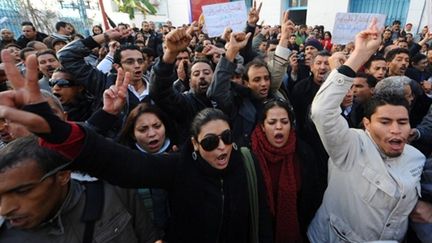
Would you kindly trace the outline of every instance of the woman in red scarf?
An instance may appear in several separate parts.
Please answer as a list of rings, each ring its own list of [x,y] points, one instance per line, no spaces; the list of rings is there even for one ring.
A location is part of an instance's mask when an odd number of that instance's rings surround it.
[[[293,115],[288,104],[286,102],[278,100],[274,100],[265,104],[262,120],[255,129],[252,134],[252,150],[258,159],[263,175],[265,184],[268,194],[268,201],[269,207],[273,216],[275,243],[288,242],[293,243],[298,242],[302,242],[297,215],[297,197],[300,187],[300,172],[295,158],[296,138],[295,132],[292,126]]]

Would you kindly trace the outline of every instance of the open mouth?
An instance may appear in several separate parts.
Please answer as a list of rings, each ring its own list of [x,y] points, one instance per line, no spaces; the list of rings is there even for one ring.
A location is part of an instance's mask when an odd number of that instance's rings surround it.
[[[268,94],[268,89],[261,89],[259,92],[260,95],[264,97],[266,97]]]
[[[18,217],[11,217],[6,219],[10,222],[9,223],[14,227],[17,227],[22,226],[25,222],[26,217],[22,216]]]
[[[204,81],[200,81],[198,84],[201,89],[205,89],[208,88],[208,83]]]
[[[153,149],[157,147],[159,143],[159,140],[152,140],[148,143],[148,147]]]
[[[142,75],[142,71],[135,71],[134,74],[135,77],[141,77]]]
[[[224,153],[220,155],[217,158],[217,162],[218,166],[222,166],[221,167],[226,165],[228,162],[228,154]]]
[[[390,147],[394,150],[398,150],[402,149],[404,145],[404,141],[401,139],[395,139],[397,138],[389,140]]]

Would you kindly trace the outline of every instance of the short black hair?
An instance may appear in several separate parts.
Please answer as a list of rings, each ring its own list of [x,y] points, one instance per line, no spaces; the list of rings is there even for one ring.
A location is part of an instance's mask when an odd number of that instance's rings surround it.
[[[37,52],[36,55],[36,57],[38,57],[42,55],[50,54],[55,57],[55,59],[59,60],[57,56],[55,51],[51,49],[45,49],[47,50],[42,50]]]
[[[385,105],[402,106],[406,108],[409,113],[410,108],[409,104],[406,98],[402,96],[393,94],[380,93],[382,94],[376,94],[371,97],[366,104],[364,108],[364,117],[368,118],[370,120],[372,115],[375,113],[378,107]]]
[[[19,54],[21,59],[21,60],[25,61],[25,56],[27,52],[35,51],[35,49],[31,47],[26,47],[22,49],[21,49]]]
[[[412,57],[410,61],[412,65],[413,64],[418,64],[421,60],[426,59],[427,59],[427,56],[423,54],[419,53],[418,53]]]
[[[57,31],[61,30],[60,29],[60,28],[64,28],[66,27],[68,23],[64,21],[58,21],[55,25],[56,32]]]
[[[367,74],[363,72],[359,72],[356,74],[356,78],[362,78],[366,79],[366,81],[368,85],[370,88],[374,88],[376,85],[378,81],[375,77],[369,74]]]
[[[372,62],[377,61],[386,61],[386,59],[380,54],[374,54],[376,55],[372,55],[369,59],[364,65],[365,68],[368,69],[371,67]]]
[[[392,62],[396,55],[401,54],[403,53],[408,55],[409,58],[410,54],[408,50],[404,48],[397,48],[390,50],[385,57],[387,63],[388,62]]]
[[[28,26],[34,26],[32,22],[28,21],[24,21],[21,23],[21,27],[22,26],[30,25]]]
[[[209,65],[211,68],[213,72],[215,68],[213,64],[208,58],[204,57],[199,57],[201,58],[195,58],[192,63],[191,66],[191,67],[195,65],[197,63],[205,63]]]
[[[119,47],[121,48],[117,48],[117,49],[114,54],[114,62],[115,64],[119,64],[121,67],[121,52],[125,51],[126,50],[136,50],[142,53],[138,47],[134,45],[123,45]],[[145,58],[144,56],[143,54],[143,58]]]
[[[62,165],[68,164],[69,160],[53,150],[40,146],[38,142],[38,138],[34,135],[30,135],[25,137],[19,138],[7,144],[0,152],[0,173],[6,171],[6,170],[15,166],[18,164],[27,160],[34,160],[38,165],[41,170],[44,174],[49,172]]]
[[[257,58],[254,59],[248,63],[247,64],[245,67],[245,71],[244,71],[242,79],[248,82],[249,82],[249,79],[248,72],[251,67],[257,67],[255,68],[265,67],[267,70],[271,81],[271,74],[266,62],[261,59]]]

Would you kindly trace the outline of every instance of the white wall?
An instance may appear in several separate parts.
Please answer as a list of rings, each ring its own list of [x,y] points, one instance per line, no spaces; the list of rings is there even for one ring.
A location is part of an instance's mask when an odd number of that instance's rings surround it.
[[[324,25],[326,31],[327,30],[332,31],[333,29],[336,13],[341,12],[348,12],[349,0],[309,0],[308,3],[307,13],[306,20],[306,24],[311,26],[320,25]]]
[[[427,23],[426,15],[423,11],[425,4],[425,0],[411,0],[409,10],[408,9],[407,23],[412,23],[413,25],[413,33],[417,34],[417,33],[421,32],[423,25],[424,27]]]
[[[285,0],[277,0],[265,1],[261,0],[261,1],[257,1],[258,3],[257,4],[262,1],[263,2],[263,3],[260,14],[260,19],[258,23],[259,24],[261,24],[261,21],[264,21],[264,24],[275,25],[279,25],[281,20],[283,7],[282,6],[282,2]],[[249,9],[246,10],[249,11]]]

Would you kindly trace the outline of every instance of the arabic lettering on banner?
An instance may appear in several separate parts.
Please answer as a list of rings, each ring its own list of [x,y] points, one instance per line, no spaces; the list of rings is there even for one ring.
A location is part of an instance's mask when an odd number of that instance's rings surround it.
[[[376,17],[378,23],[377,25],[379,29],[383,28],[385,23],[386,15],[379,14],[357,13],[337,13],[336,15],[335,22],[333,30],[332,41],[335,44],[346,44],[350,42],[355,40],[356,34],[366,29],[370,23],[373,17]]]
[[[215,4],[202,6],[203,13],[205,21],[205,25],[204,27],[209,37],[213,37],[220,36],[223,32],[226,27],[231,27],[234,32],[239,32],[244,30],[246,23],[246,7],[244,1],[237,1],[235,2],[231,2],[219,4]]]

